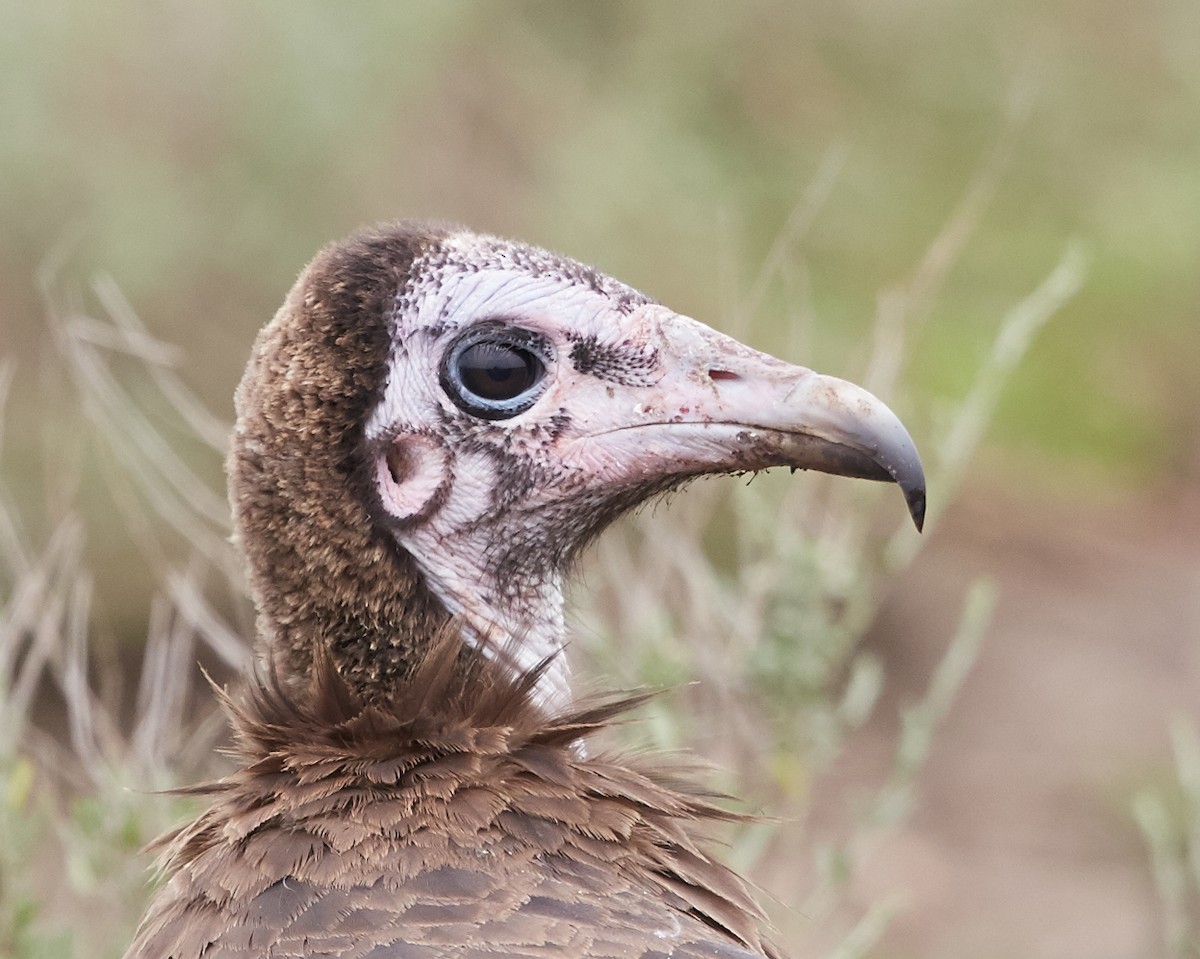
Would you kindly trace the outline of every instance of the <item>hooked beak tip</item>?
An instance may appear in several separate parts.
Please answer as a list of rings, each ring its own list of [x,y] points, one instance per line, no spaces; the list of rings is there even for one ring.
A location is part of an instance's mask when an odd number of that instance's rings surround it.
[[[923,484],[902,489],[911,518],[918,533],[923,532],[926,512],[926,492]]]
[[[838,378],[809,373],[805,378],[803,391],[793,389],[786,413],[796,425],[792,441],[799,458],[791,460],[798,465],[840,475],[893,482],[900,487],[913,522],[918,532],[923,530],[926,513],[926,479],[915,444],[900,420],[883,402],[859,386]]]

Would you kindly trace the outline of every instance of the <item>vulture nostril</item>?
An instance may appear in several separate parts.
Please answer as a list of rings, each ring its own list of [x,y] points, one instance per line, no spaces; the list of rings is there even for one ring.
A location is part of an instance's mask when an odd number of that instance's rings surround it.
[[[720,369],[710,369],[708,372],[710,379],[715,381],[720,380],[737,380],[741,378],[739,374],[728,370]]]

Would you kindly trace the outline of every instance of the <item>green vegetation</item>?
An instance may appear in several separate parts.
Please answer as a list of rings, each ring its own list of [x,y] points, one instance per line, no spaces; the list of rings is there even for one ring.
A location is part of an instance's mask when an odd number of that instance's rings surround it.
[[[119,956],[146,898],[147,858],[134,851],[188,812],[187,802],[154,791],[219,773],[223,724],[193,666],[200,658],[223,677],[244,663],[252,624],[229,549],[220,462],[232,392],[253,335],[318,246],[363,222],[409,215],[452,219],[549,246],[595,263],[677,308],[796,361],[865,381],[904,414],[931,465],[935,525],[990,424],[989,471],[1060,489],[1182,484],[1194,477],[1200,451],[1200,269],[1200,57],[1200,17],[1190,0],[1154,4],[834,4],[757,0],[737,8],[707,2],[319,3],[305,0],[167,5],[0,0],[0,390],[6,400],[0,454],[0,958]],[[654,516],[623,525],[599,545],[576,601],[581,657],[605,680],[670,687],[631,734],[711,756],[738,792],[774,815],[803,820],[816,778],[873,711],[884,679],[882,663],[857,645],[888,584],[918,548],[889,489],[766,475],[749,484],[699,483]],[[837,906],[872,843],[914,808],[914,778],[986,626],[991,590],[985,582],[963,599],[962,625],[923,702],[908,708],[890,779],[857,805],[853,828],[799,866],[806,898],[777,912],[791,943],[834,921],[844,957],[868,954],[898,905],[882,901],[846,923]],[[1161,894],[1169,955],[1187,957],[1197,934],[1195,747],[1181,730],[1177,784],[1145,791],[1134,808]],[[730,836],[732,858],[754,873],[796,855],[797,823],[759,825]]]
[[[1164,907],[1164,915],[1166,955],[1172,959],[1196,959],[1200,954],[1200,735],[1181,718],[1173,724],[1172,734],[1176,764],[1175,774],[1170,783],[1142,789],[1133,798],[1133,812],[1150,852],[1155,882]]]

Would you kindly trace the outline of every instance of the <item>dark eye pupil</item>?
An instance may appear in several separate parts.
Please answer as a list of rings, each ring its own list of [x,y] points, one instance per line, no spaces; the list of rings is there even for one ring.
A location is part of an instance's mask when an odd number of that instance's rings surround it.
[[[457,339],[451,342],[443,356],[439,374],[440,385],[449,399],[462,410],[471,416],[494,421],[510,419],[530,409],[544,392],[548,383],[547,364],[553,362],[554,352],[551,342],[541,333],[515,326],[499,318],[466,328]]]
[[[463,386],[477,397],[488,400],[508,400],[516,397],[530,388],[536,381],[541,371],[540,361],[530,352],[501,344],[484,342],[475,344],[462,351],[459,357],[459,373]]]

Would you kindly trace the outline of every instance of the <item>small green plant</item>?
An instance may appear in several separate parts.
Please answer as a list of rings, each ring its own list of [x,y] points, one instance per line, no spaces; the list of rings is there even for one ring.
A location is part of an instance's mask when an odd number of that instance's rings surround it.
[[[1132,812],[1145,840],[1162,909],[1165,955],[1171,959],[1197,959],[1200,955],[1200,734],[1180,717],[1171,728],[1175,762],[1174,780],[1166,784],[1142,789],[1133,797]]]

